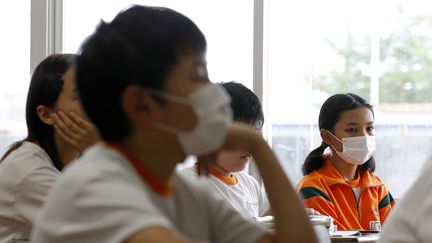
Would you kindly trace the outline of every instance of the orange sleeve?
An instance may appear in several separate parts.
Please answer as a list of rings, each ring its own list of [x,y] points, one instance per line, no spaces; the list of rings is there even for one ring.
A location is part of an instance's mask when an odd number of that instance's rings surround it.
[[[378,206],[380,217],[381,222],[383,223],[391,212],[395,205],[396,204],[391,194],[384,185],[382,192],[381,190],[381,199]]]
[[[303,199],[305,206],[314,209],[320,213],[329,216],[333,218],[334,222],[337,226],[339,230],[347,230],[339,221],[339,219],[336,213],[332,199],[323,191],[316,187],[303,187],[299,189],[300,195]]]

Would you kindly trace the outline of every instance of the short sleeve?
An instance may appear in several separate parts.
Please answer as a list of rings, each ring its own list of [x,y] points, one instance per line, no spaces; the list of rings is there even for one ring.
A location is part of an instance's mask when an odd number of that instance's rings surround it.
[[[150,199],[150,195],[143,193],[144,189],[135,184],[125,182],[123,177],[123,180],[97,180],[89,181],[76,191],[60,192],[61,188],[56,188],[56,204],[51,207],[47,205],[48,209],[43,215],[38,225],[39,229],[35,231],[33,236],[36,242],[59,242],[66,243],[71,242],[90,243],[99,242],[110,243],[121,242],[138,232],[146,228],[154,226],[159,226],[172,229],[173,228],[169,220],[155,207]],[[66,206],[69,210],[61,210]],[[61,239],[57,239],[56,235],[60,235]]]
[[[303,200],[304,205],[308,208],[312,208],[317,211],[321,214],[325,215],[330,216],[334,219],[334,223],[338,225],[338,230],[346,230],[346,228],[340,221],[335,208],[333,201],[328,194],[323,188],[327,187],[319,181],[313,181],[306,175],[297,186],[297,190],[299,191],[299,195]]]
[[[53,187],[60,176],[60,172],[53,167],[44,166],[35,169],[23,178],[21,182],[17,186],[17,193],[15,206],[14,210],[17,218],[21,218],[23,221],[27,222],[31,225],[34,221],[44,202],[49,192]]]
[[[213,237],[212,242],[231,242],[246,243],[255,242],[265,235],[265,234],[269,232],[257,224],[249,221],[245,219],[232,207],[221,198],[216,195],[210,194],[207,203],[209,207]]]

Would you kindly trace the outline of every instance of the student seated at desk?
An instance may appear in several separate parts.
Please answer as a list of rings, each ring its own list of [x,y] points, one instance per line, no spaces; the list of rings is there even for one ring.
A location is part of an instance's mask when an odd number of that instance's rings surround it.
[[[211,173],[205,182],[208,186],[210,191],[221,194],[241,215],[247,219],[252,220],[257,217],[262,216],[269,210],[269,205],[266,193],[255,179],[247,173],[243,171],[246,165],[251,159],[250,153],[245,151],[223,151],[217,157],[216,162],[209,171]],[[231,98],[231,105],[234,120],[240,122],[247,124],[260,132],[264,122],[264,118],[260,100],[254,93],[242,84],[233,82],[227,82],[218,84],[226,90]],[[197,176],[197,166],[180,170],[180,173],[190,176]]]
[[[37,66],[32,76],[28,92],[26,108],[26,119],[28,135],[24,140],[16,142],[3,156],[0,162],[0,242],[15,242],[15,240],[28,240],[35,219],[48,193],[56,182],[63,167],[76,158],[80,152],[97,141],[97,133],[92,125],[84,120],[75,85],[73,64],[76,56],[69,54],[55,55],[48,57]]]
[[[313,208],[322,214],[333,217],[338,230],[355,230],[360,229],[369,230],[371,221],[384,222],[395,203],[387,188],[374,173],[375,163],[373,156],[375,151],[374,116],[372,106],[362,98],[354,94],[337,94],[330,97],[322,105],[319,116],[319,124],[320,134],[323,141],[320,146],[311,152],[306,158],[302,168],[304,176],[297,187],[303,197],[307,207]],[[331,153],[324,153],[325,149],[330,147]]]
[[[65,243],[83,243],[194,242],[297,242],[315,243],[316,237],[299,198],[269,146],[258,132],[246,125],[231,123],[229,98],[224,89],[209,82],[205,59],[206,43],[204,35],[190,19],[171,9],[155,7],[133,6],[121,12],[109,23],[102,22],[83,45],[77,64],[77,85],[84,109],[99,131],[105,143],[93,146],[75,163],[69,167],[51,193],[38,219],[32,235],[32,243],[60,242]],[[176,165],[184,160],[188,154],[199,156],[198,163],[200,173],[206,175],[208,167],[215,162],[216,152],[227,149],[249,151],[255,160],[264,182],[275,219],[275,232],[270,232],[258,225],[245,219],[220,197],[216,197],[199,179],[177,174]]]

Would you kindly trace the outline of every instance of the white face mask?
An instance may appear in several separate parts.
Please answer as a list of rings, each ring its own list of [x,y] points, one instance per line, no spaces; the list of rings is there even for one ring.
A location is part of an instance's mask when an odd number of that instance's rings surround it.
[[[154,126],[161,130],[172,133],[177,134],[178,140],[185,152],[185,153],[198,156],[208,154],[217,150],[223,143],[229,126],[232,120],[232,113],[230,105],[230,98],[224,89],[212,83],[204,85],[193,92],[186,98],[176,95],[157,90],[148,90],[152,95],[156,95],[171,101],[191,106],[195,113],[198,119],[198,123],[192,131],[186,131],[161,123],[155,123]]]
[[[343,147],[343,151],[341,152],[338,151],[332,146],[335,151],[336,151],[337,155],[345,161],[352,164],[358,165],[362,165],[371,158],[374,154],[376,150],[376,143],[375,136],[364,136],[350,137],[342,138],[342,141],[341,141],[329,131],[328,131],[333,137],[342,143]]]

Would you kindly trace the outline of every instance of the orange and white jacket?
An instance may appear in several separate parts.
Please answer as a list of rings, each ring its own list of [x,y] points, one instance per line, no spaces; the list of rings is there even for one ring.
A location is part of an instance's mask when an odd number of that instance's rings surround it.
[[[370,230],[370,221],[380,221],[382,225],[392,209],[395,205],[393,198],[386,187],[376,175],[367,171],[359,172],[356,180],[352,181],[345,181],[330,161],[328,157],[324,156],[325,163],[323,167],[310,173],[309,175],[304,176],[297,186],[298,191],[304,200],[305,206],[316,210],[322,214],[330,216],[333,218],[338,230],[355,230],[357,229]],[[360,188],[357,200],[353,188]]]

